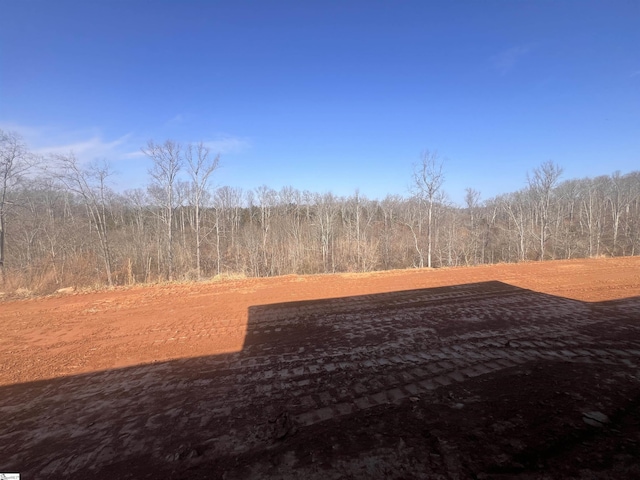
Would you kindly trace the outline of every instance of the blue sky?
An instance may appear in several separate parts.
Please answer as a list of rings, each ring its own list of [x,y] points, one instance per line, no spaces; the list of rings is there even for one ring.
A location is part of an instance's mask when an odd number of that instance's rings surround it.
[[[119,173],[114,185],[120,189],[146,186],[149,161],[139,153],[147,141],[205,142],[221,155],[221,166],[214,183],[249,189],[264,185],[349,195],[357,189],[372,199],[390,194],[408,195],[412,167],[424,149],[437,150],[445,160],[445,189],[453,201],[462,202],[466,186],[480,191],[484,199],[525,186],[526,173],[549,159],[564,167],[564,179],[640,170],[640,2],[632,1],[299,1],[64,1],[0,0],[0,128],[19,132],[38,153],[74,151],[81,160],[108,158]]]

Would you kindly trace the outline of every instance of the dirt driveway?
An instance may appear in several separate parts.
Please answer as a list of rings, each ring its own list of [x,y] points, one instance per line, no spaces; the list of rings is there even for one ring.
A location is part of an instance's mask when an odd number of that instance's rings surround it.
[[[552,479],[640,479],[640,257],[366,274],[252,279],[203,284],[155,286],[0,303],[0,472],[21,472],[24,478],[315,478]]]

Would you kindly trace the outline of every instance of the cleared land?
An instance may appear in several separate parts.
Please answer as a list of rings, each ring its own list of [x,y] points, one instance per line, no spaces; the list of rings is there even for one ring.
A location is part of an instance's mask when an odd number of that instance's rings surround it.
[[[526,478],[640,478],[640,257],[631,257],[368,274],[251,279],[205,284],[157,286],[0,303],[0,472],[18,471],[26,478],[186,478]]]

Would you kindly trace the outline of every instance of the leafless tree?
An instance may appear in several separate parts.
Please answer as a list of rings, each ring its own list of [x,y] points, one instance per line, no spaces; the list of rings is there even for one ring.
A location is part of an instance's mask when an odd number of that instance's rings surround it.
[[[165,225],[165,237],[167,261],[167,276],[169,281],[173,281],[174,269],[173,228],[173,216],[176,205],[176,197],[175,190],[177,179],[183,163],[182,149],[180,144],[167,139],[162,145],[150,140],[146,148],[142,148],[142,153],[152,160],[153,164],[149,171],[151,178],[151,191],[158,197],[163,213],[162,218]]]
[[[0,129],[0,269],[2,273],[3,283],[5,278],[5,250],[7,215],[9,210],[14,204],[12,199],[12,195],[16,186],[34,163],[34,158],[28,151],[26,146],[19,135],[14,132],[6,132]]]
[[[262,270],[265,275],[273,275],[273,255],[269,248],[271,245],[268,240],[271,236],[271,230],[272,218],[277,202],[277,192],[266,185],[262,185],[255,190],[257,200],[259,209],[259,221],[261,228],[262,236],[261,254],[262,252]]]
[[[420,268],[424,268],[424,256],[422,244],[423,214],[423,199],[415,195],[404,203],[401,213],[402,223],[410,230],[412,237],[412,246],[416,251],[418,258],[418,262],[417,266]],[[415,261],[412,266],[416,266]]]
[[[466,242],[469,249],[470,254],[465,256],[465,263],[467,264],[471,263],[474,264],[478,263],[478,224],[476,216],[479,205],[480,192],[472,188],[465,188],[465,205],[468,211],[468,242]],[[472,262],[468,262],[470,258]]]
[[[108,188],[111,171],[104,165],[85,166],[72,156],[60,157],[56,169],[39,176],[16,169],[10,158],[29,158],[28,148],[22,144],[21,156],[8,157],[4,139],[3,161],[2,232],[7,240],[2,258],[7,259],[5,288],[25,287],[48,293],[61,283],[86,284],[151,281],[155,278],[187,278],[198,264],[202,274],[210,271],[242,273],[255,276],[307,273],[362,271],[429,265],[433,266],[520,261],[536,258],[571,258],[594,255],[634,255],[640,251],[640,172],[559,182],[560,168],[548,162],[531,174],[521,189],[481,202],[477,191],[468,188],[462,206],[450,203],[443,189],[442,163],[437,155],[427,154],[414,169],[413,196],[369,200],[359,193],[346,198],[285,188],[277,192],[266,186],[247,192],[225,186],[211,193],[209,183],[218,161],[194,145],[190,152],[171,142],[150,145],[144,151],[153,161],[149,188],[117,194]],[[187,167],[183,178],[179,177],[182,162]],[[215,242],[206,240],[215,231]]]
[[[427,267],[431,269],[432,265],[433,229],[433,215],[434,201],[444,182],[443,166],[444,162],[436,151],[425,150],[421,156],[420,162],[414,166],[413,179],[413,186],[417,196],[426,201],[428,210],[427,219]]]
[[[320,248],[322,256],[322,264],[324,273],[334,272],[336,263],[333,246],[334,245],[335,223],[335,219],[338,212],[337,198],[331,193],[317,194],[315,198],[315,207],[316,211],[315,224],[320,235]]]
[[[518,191],[513,193],[501,196],[500,201],[502,207],[508,216],[509,222],[504,228],[510,233],[515,233],[518,239],[517,251],[519,260],[524,262],[527,258],[527,241],[528,231],[527,227],[529,219],[528,211],[529,213],[530,196],[527,191]]]
[[[59,169],[53,173],[56,178],[63,183],[67,190],[82,198],[92,221],[96,228],[104,263],[108,286],[113,286],[113,279],[112,274],[113,270],[111,250],[109,239],[108,216],[109,212],[107,198],[110,192],[107,186],[107,179],[113,174],[107,161],[95,162],[87,167],[82,167],[74,154],[70,153],[69,155],[55,155],[53,158]]]
[[[239,232],[241,228],[242,212],[243,210],[242,205],[243,193],[241,189],[224,186],[217,189],[215,195],[215,201],[216,215],[220,212],[220,217],[216,216],[216,235],[217,263],[217,271],[219,272],[224,268],[230,268],[235,271],[241,271],[241,250],[238,241]],[[225,252],[224,258],[228,257],[232,264],[225,266],[224,263],[223,252]],[[226,239],[226,243],[222,246],[222,241]]]
[[[215,156],[211,156],[210,149],[201,142],[196,146],[189,145],[185,152],[188,173],[191,179],[192,187],[192,201],[195,212],[194,217],[194,227],[196,238],[196,267],[198,281],[201,277],[201,243],[202,239],[201,230],[201,210],[208,189],[211,176],[218,167],[220,158],[219,154]],[[216,229],[218,232],[218,259],[219,257],[219,218],[216,214]],[[220,262],[218,261],[217,273],[220,274]]]
[[[538,216],[538,222],[539,234],[538,236],[540,248],[539,259],[543,261],[545,254],[545,248],[547,237],[549,222],[549,213],[553,191],[557,184],[558,180],[562,173],[562,169],[552,161],[547,161],[533,171],[532,175],[528,175],[528,183],[536,202],[536,208]]]
[[[399,225],[403,227],[404,223],[399,219],[403,203],[403,199],[398,195],[387,195],[380,203],[380,212],[382,216],[379,220],[380,224],[380,231],[382,267],[385,269],[391,269],[396,263],[398,256],[397,249],[401,249],[402,242],[401,240],[402,236],[398,232]]]

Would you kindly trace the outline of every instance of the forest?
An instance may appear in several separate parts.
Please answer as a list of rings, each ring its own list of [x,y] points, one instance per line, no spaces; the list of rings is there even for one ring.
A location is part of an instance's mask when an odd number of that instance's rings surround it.
[[[117,192],[111,167],[107,161],[85,164],[72,155],[35,156],[17,133],[0,131],[0,265],[4,292],[50,293],[65,287],[87,288],[167,281],[184,281],[233,276],[268,276],[454,266],[588,257],[637,255],[640,251],[640,171],[589,178],[562,180],[562,168],[549,160],[527,173],[521,189],[483,200],[480,192],[468,187],[463,206],[449,201],[444,187],[446,164],[436,152],[424,151],[414,169],[412,188],[406,196],[390,195],[382,199],[370,199],[356,191],[348,197],[298,190],[290,186],[277,190],[264,186],[245,191],[229,186],[213,187],[220,158],[202,144],[182,146],[172,141],[150,142],[141,150],[151,161],[146,187]]]

